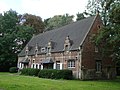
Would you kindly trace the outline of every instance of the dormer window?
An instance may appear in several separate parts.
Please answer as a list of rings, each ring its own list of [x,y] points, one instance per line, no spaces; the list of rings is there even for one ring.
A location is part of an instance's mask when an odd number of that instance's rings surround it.
[[[64,47],[64,51],[67,51],[67,53],[70,49],[71,43],[71,41],[68,35],[65,40]]]
[[[99,47],[95,46],[95,52],[98,52],[98,48]]]
[[[53,46],[52,41],[51,39],[48,43],[47,48],[47,54],[51,54],[51,50]]]
[[[46,48],[44,46],[42,49],[41,47],[41,52],[45,52],[46,50]]]
[[[69,46],[67,45],[65,45],[64,49],[65,51],[69,51]]]
[[[51,47],[48,47],[47,49],[47,53],[50,54],[51,52]]]
[[[36,44],[35,49],[35,55],[37,58],[38,50],[38,44]]]
[[[29,52],[28,46],[27,44],[25,51],[26,57],[28,54],[28,50]]]

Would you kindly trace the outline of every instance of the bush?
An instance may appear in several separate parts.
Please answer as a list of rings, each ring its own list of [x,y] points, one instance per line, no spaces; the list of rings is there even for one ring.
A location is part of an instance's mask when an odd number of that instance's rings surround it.
[[[18,72],[18,68],[16,67],[11,67],[9,70],[10,73],[17,73]]]
[[[40,70],[40,69],[27,68],[23,68],[21,71],[21,74],[24,75],[34,76],[38,76],[38,74]]]
[[[72,79],[73,78],[72,73],[72,71],[70,70],[40,70],[38,74],[38,77],[42,78],[46,78],[57,79]]]

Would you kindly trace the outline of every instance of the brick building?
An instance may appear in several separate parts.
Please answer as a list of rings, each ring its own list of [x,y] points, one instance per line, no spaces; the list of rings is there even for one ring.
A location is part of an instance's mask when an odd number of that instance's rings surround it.
[[[115,75],[115,71],[114,64],[111,59],[110,57],[106,58],[102,58],[99,52],[99,50],[94,44],[91,39],[93,36],[99,32],[99,28],[102,26],[102,22],[99,15],[98,14],[95,16],[89,17],[85,19],[75,22],[65,26],[59,28],[54,30],[48,31],[33,37],[28,43],[24,49],[19,53],[18,58],[18,68],[20,69],[24,68],[28,68],[49,69],[69,69],[73,71],[73,74],[75,78],[84,79],[96,79],[109,78],[113,78]]]

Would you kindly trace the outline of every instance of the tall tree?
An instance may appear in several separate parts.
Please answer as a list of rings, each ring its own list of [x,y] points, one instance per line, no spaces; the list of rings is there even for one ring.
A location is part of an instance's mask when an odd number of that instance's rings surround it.
[[[63,26],[68,24],[72,22],[73,22],[73,17],[75,16],[72,15],[67,14],[63,15],[55,15],[54,17],[44,20],[46,28],[46,30],[50,30]]]
[[[109,16],[108,16],[112,6],[113,5],[115,1],[120,1],[118,0],[90,0],[88,1],[87,10],[86,9],[85,14],[90,16],[95,15],[96,15],[96,14],[98,11],[101,17],[102,17],[103,23],[106,27],[107,26],[109,22]]]
[[[103,55],[105,56],[106,54],[112,57],[113,60],[117,63],[119,60],[120,62],[120,43],[119,45],[120,41],[120,1],[118,0],[114,0],[114,2],[108,4],[111,4],[109,5],[110,7],[109,12],[105,13],[107,14],[109,19],[108,18],[108,22],[107,26],[105,26],[102,28],[101,29],[99,34],[95,37],[95,41],[96,45],[99,45],[97,46],[101,47],[102,53],[104,53]]]
[[[25,13],[27,14],[21,15],[21,20],[20,18],[21,24],[26,25],[27,25],[34,28],[35,32],[34,30],[34,34],[38,34],[43,32],[44,28],[44,24],[41,17],[29,14]]]
[[[77,15],[76,21],[77,19],[77,21],[85,18],[84,13],[79,13],[79,12],[75,15]]]
[[[30,39],[32,36],[34,30],[31,27],[20,25],[19,22],[18,14],[14,11],[10,10],[11,11],[4,12],[3,16],[1,13],[0,18],[0,71],[8,71],[10,67],[15,66],[16,66],[17,62],[17,55],[20,51]]]

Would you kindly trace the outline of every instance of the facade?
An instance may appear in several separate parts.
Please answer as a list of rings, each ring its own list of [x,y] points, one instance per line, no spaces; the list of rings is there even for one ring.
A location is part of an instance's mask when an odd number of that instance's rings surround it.
[[[29,68],[48,69],[58,69],[60,70],[65,69],[69,69],[73,71],[73,74],[75,78],[82,79],[94,79],[111,78],[115,77],[115,71],[114,64],[111,59],[110,57],[104,58],[102,58],[99,52],[99,50],[94,44],[92,41],[92,37],[96,34],[99,33],[99,29],[102,25],[102,23],[99,15],[98,14],[95,16],[89,17],[85,19],[75,22],[65,26],[59,28],[54,30],[48,31],[33,37],[28,43],[24,49],[19,53],[18,58],[18,68],[20,69],[25,68]]]

